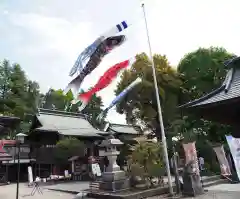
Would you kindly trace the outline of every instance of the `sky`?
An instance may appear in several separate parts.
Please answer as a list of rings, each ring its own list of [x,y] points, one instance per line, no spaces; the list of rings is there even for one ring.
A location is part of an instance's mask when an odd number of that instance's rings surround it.
[[[13,63],[16,62],[20,64],[30,79],[35,80],[39,82],[41,91],[46,92],[49,88],[64,89],[71,79],[68,75],[69,71],[80,53],[102,33],[125,19],[132,25],[123,32],[127,37],[127,41],[120,47],[116,49],[105,57],[102,62],[96,70],[84,80],[83,89],[87,89],[95,84],[97,80],[108,68],[116,63],[132,57],[138,53],[144,52],[149,53],[145,27],[143,15],[140,3],[144,2],[147,16],[150,37],[153,53],[163,54],[166,55],[171,65],[175,68],[184,55],[201,47],[217,46],[226,48],[230,52],[239,55],[240,53],[239,43],[240,39],[240,14],[239,9],[240,5],[240,1],[236,0],[180,0],[147,0],[143,1],[137,0],[51,0],[0,0],[0,60],[7,59]],[[114,90],[119,79],[116,79],[110,86],[99,93],[103,100],[105,107],[114,99]],[[116,123],[125,123],[125,116],[117,114],[113,108],[108,115],[108,121]]]

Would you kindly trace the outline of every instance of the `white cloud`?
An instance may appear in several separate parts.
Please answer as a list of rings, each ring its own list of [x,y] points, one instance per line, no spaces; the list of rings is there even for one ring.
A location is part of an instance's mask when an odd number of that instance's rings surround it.
[[[56,52],[69,59],[71,59],[78,54],[79,51],[84,49],[84,47],[89,43],[92,36],[91,34],[91,23],[82,21],[78,23],[72,23],[66,19],[60,18],[48,17],[41,15],[33,13],[26,14],[14,15],[11,19],[14,25],[19,26],[26,29],[34,34],[38,36],[40,46],[37,48],[33,48],[30,43],[29,49],[24,49],[29,53],[33,53],[40,54],[45,52],[49,50],[53,53],[57,53]]]
[[[2,12],[4,15],[8,15],[9,13],[9,11],[7,10],[3,10],[3,12]]]

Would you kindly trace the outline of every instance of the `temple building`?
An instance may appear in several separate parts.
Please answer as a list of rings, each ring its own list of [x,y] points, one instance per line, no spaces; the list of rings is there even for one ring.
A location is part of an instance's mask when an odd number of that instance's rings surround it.
[[[102,163],[104,158],[99,154],[104,150],[100,147],[100,143],[111,134],[117,137],[127,143],[137,137],[142,135],[140,128],[136,126],[117,124],[108,124],[108,129],[100,130],[93,127],[88,120],[87,116],[79,113],[76,113],[45,109],[39,109],[38,113],[32,117],[30,132],[23,132],[28,135],[24,143],[20,147],[20,166],[21,170],[20,175],[20,181],[28,181],[28,167],[31,166],[32,168],[34,179],[37,175],[42,178],[48,178],[53,175],[64,175],[64,171],[69,170],[70,173],[74,173],[75,177],[74,180],[84,180],[84,178],[89,179],[89,164],[93,162]],[[17,163],[18,163],[16,141],[14,137],[21,121],[20,118],[4,116],[0,116],[0,134],[1,138],[0,143],[0,184],[3,183],[12,182],[16,181]],[[60,164],[56,160],[56,145],[61,140],[69,137],[78,139],[85,145],[84,153],[79,153]]]
[[[14,138],[15,133],[14,132],[19,125],[21,121],[20,118],[16,117],[8,116],[0,116],[0,134],[1,138],[0,143],[0,184],[2,183],[6,183],[9,181],[13,182],[17,180],[17,165],[18,161],[17,157],[18,151],[16,145],[16,141]],[[35,160],[31,160],[29,156],[30,148],[28,143],[24,143],[24,144],[20,146],[20,157],[19,162],[21,165],[20,170],[21,168],[20,177],[20,181],[25,181],[28,179],[27,172],[27,167]]]
[[[99,130],[93,127],[88,120],[86,115],[76,113],[61,111],[45,109],[39,109],[39,113],[33,117],[32,125],[28,139],[31,144],[31,158],[36,160],[33,170],[35,175],[46,178],[52,174],[63,174],[65,170],[73,170],[77,173],[83,173],[82,169],[86,171],[90,160],[88,158],[93,157],[94,161],[101,163],[101,158],[98,152],[102,150],[99,145],[101,141],[111,134],[113,134],[127,140],[136,137],[142,133],[140,131],[136,131],[137,127],[133,126],[126,125],[110,124],[108,131]],[[84,154],[76,155],[68,160],[70,161],[64,165],[60,165],[56,162],[54,157],[55,153],[56,144],[61,140],[67,137],[73,137],[78,139],[83,142],[86,147]]]

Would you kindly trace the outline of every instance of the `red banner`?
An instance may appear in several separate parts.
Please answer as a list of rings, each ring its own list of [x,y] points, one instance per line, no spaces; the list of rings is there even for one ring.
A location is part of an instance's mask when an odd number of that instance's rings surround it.
[[[195,145],[195,142],[191,142],[193,143],[183,144],[183,146],[184,150],[186,159],[186,164],[187,164],[192,161],[194,161],[194,169],[197,175],[198,174],[199,176],[199,167],[198,162],[197,153]]]
[[[227,159],[226,156],[223,146],[218,146],[220,147],[215,147],[213,148],[215,152],[220,165],[221,173],[224,177],[225,176],[231,175],[231,172],[229,164]]]

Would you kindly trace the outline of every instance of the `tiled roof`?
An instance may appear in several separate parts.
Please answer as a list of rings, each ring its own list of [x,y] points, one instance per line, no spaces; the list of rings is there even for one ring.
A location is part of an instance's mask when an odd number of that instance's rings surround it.
[[[117,133],[128,134],[137,135],[141,134],[141,130],[140,127],[136,126],[129,125],[119,124],[110,124],[110,125],[109,129]]]
[[[36,116],[38,121],[41,125],[42,126],[36,129],[37,130],[51,131],[55,131],[60,134],[68,136],[73,136],[92,137],[99,137],[102,135],[107,134],[107,133],[96,129],[92,126],[84,116],[85,115],[73,114],[66,114],[63,112],[55,112],[51,111],[50,113],[45,111],[46,112],[41,112]]]

